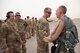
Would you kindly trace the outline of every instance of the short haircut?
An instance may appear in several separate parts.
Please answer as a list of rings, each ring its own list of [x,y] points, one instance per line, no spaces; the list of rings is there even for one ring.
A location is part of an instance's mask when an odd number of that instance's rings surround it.
[[[34,17],[31,18],[34,19]]]
[[[66,14],[67,10],[67,8],[63,5],[58,7],[63,11],[64,14]]]
[[[29,16],[26,17],[29,18]]]
[[[37,17],[34,18],[37,19]]]
[[[7,12],[6,16],[8,20],[10,17],[10,13],[15,13],[13,11],[9,11],[10,12]]]
[[[52,9],[47,7],[44,9],[44,13],[45,12],[49,9]]]

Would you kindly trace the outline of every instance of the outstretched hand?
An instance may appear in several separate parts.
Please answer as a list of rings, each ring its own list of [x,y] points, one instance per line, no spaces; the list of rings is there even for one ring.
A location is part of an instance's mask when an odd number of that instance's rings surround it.
[[[43,40],[45,42],[50,42],[50,39],[52,38],[48,37],[44,37]]]

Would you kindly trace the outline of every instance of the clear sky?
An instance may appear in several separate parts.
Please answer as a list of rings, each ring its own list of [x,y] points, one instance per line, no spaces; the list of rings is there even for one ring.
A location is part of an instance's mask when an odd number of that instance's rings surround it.
[[[16,12],[20,12],[22,16],[23,19],[27,17],[26,16],[34,17],[38,17],[39,18],[43,15],[43,11],[45,7],[49,7],[52,8],[52,13],[51,17],[54,17],[55,16],[55,12],[58,6],[63,5],[65,5],[67,7],[68,11],[67,10],[67,15],[72,18],[80,18],[80,0],[0,0],[0,19],[6,19],[6,13],[9,11],[13,11],[15,13]]]

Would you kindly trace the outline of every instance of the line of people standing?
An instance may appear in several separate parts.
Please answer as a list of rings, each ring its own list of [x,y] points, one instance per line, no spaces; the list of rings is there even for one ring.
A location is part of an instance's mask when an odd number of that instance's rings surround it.
[[[10,11],[6,14],[7,19],[5,21],[3,24],[0,24],[0,53],[2,52],[2,53],[26,53],[26,43],[27,41],[26,40],[27,38],[31,38],[31,36],[34,36],[35,35],[35,31],[37,36],[36,36],[37,37],[37,53],[49,53],[49,45],[48,42],[52,42],[54,44],[52,50],[51,49],[52,53],[75,53],[74,48],[76,47],[74,45],[75,43],[77,43],[78,40],[78,37],[77,37],[78,34],[77,34],[77,31],[75,30],[75,28],[74,28],[75,25],[69,17],[66,16],[67,8],[66,7],[62,5],[62,6],[59,6],[56,11],[56,16],[59,19],[59,22],[58,25],[55,27],[55,29],[52,31],[52,33],[50,33],[50,29],[49,29],[49,23],[48,23],[48,19],[47,18],[49,18],[51,16],[52,13],[52,9],[48,7],[44,9],[44,15],[38,21],[36,17],[34,21],[34,17],[32,17],[32,19],[29,19],[29,16],[27,16],[27,19],[25,18],[25,20],[21,19],[21,16],[19,12],[16,12],[15,16],[14,16],[14,12]],[[68,35],[68,38],[66,40],[67,34],[70,34],[70,35]],[[73,38],[73,37],[76,34],[76,38]],[[74,44],[72,44],[72,40]],[[71,27],[73,27],[72,29]],[[68,40],[70,38],[70,40]],[[71,39],[72,37],[73,39]],[[75,39],[74,41],[73,39]],[[71,31],[71,30],[73,30]],[[1,22],[1,21],[0,21]],[[77,28],[76,28],[77,29]],[[56,46],[57,45],[57,46]],[[67,46],[67,47],[66,47]],[[70,46],[70,47],[69,47]]]
[[[36,28],[36,24],[35,24],[37,20],[37,18],[33,19],[35,18],[33,16],[32,19],[31,18],[30,20],[28,15],[26,20],[26,17],[25,20],[21,19],[21,16],[19,12],[16,12],[14,16],[14,12],[12,11],[8,11],[10,12],[7,12],[6,16],[7,18],[4,22],[0,21],[0,53],[2,52],[3,53],[26,53],[27,52],[26,49],[27,51],[26,46],[27,39],[31,38],[31,36],[35,36]],[[35,22],[35,20],[36,20],[36,21]]]

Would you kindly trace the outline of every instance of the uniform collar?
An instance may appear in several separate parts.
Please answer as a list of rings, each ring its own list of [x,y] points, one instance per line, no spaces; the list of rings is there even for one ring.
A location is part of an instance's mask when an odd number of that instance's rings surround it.
[[[49,20],[43,16],[43,18],[47,21]]]

